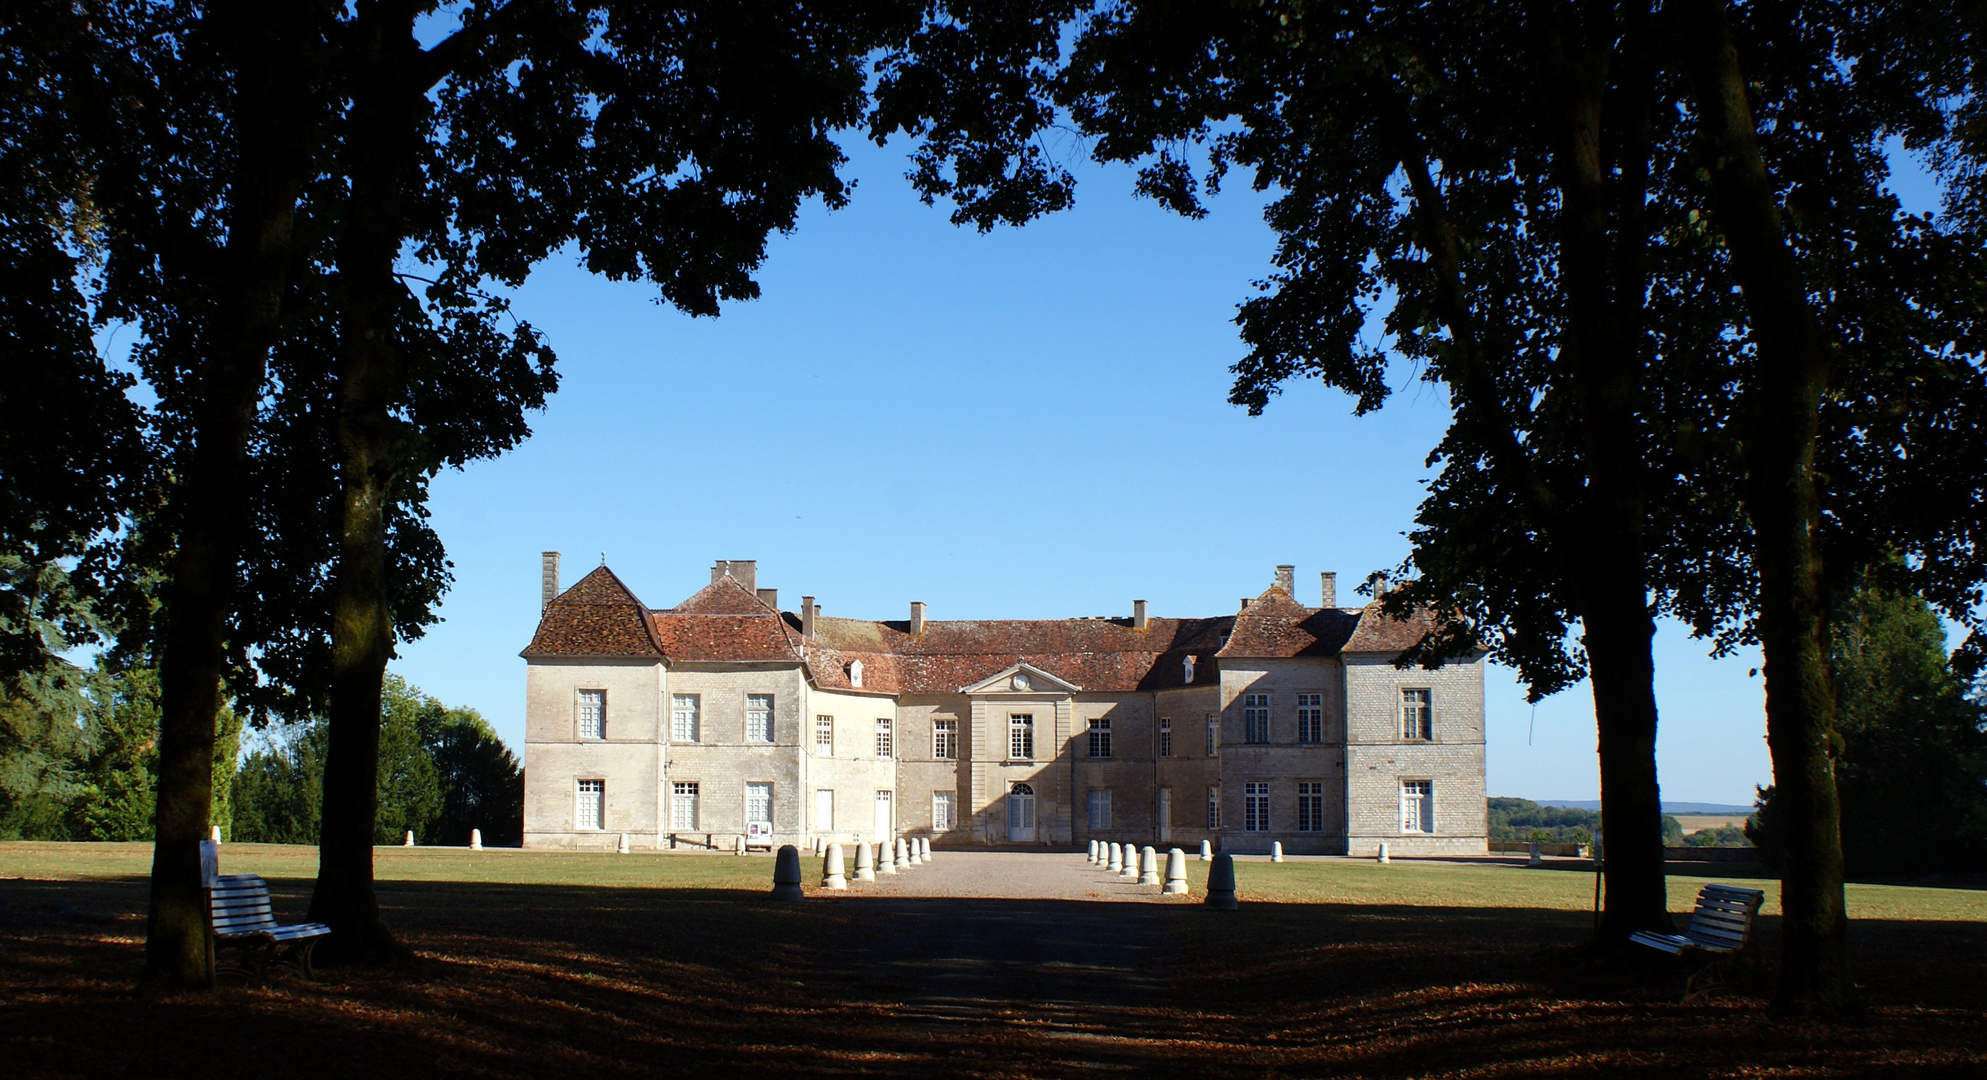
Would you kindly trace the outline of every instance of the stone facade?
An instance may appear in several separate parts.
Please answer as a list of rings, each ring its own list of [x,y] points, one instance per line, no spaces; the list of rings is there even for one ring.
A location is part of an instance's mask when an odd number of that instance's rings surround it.
[[[1429,627],[1333,604],[1307,608],[1292,597],[1289,568],[1233,616],[1199,619],[1130,618],[1004,622],[927,620],[919,603],[905,622],[823,618],[809,596],[797,612],[781,611],[749,560],[718,563],[709,586],[673,609],[649,610],[604,566],[558,593],[556,555],[547,554],[545,608],[527,658],[525,846],[611,850],[623,832],[638,849],[872,841],[884,833],[930,837],[936,845],[1075,844],[1094,838],[1192,846],[1205,838],[1223,850],[1369,855],[1384,841],[1396,855],[1485,853],[1483,661],[1456,661],[1436,670],[1394,668],[1393,659]]]

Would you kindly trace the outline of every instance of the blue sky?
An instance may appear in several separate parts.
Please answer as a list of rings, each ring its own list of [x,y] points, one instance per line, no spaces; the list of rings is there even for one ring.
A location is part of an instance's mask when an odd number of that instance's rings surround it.
[[[1272,242],[1255,195],[1236,184],[1202,221],[1185,221],[1131,195],[1127,172],[1084,167],[1075,209],[1021,229],[979,235],[918,202],[903,181],[903,153],[851,142],[854,205],[833,213],[810,207],[793,235],[773,239],[760,299],[697,321],[654,303],[651,289],[592,278],[563,257],[544,267],[517,295],[516,312],[543,330],[559,354],[563,385],[522,449],[437,480],[433,516],[456,568],[442,623],[404,649],[392,669],[448,703],[479,709],[514,747],[522,746],[524,647],[537,620],[539,551],[563,551],[567,584],[605,558],[650,606],[670,606],[705,583],[713,559],[751,557],[789,610],[810,593],[833,615],[902,619],[911,600],[927,601],[933,619],[1127,615],[1135,598],[1166,617],[1226,614],[1268,585],[1276,563],[1296,563],[1301,598],[1316,604],[1317,571],[1337,570],[1343,598],[1366,573],[1396,565],[1448,407],[1441,390],[1399,374],[1394,399],[1376,415],[1354,419],[1348,398],[1312,384],[1293,385],[1257,419],[1225,403],[1229,366],[1243,353],[1231,317],[1267,268]],[[1665,799],[1743,803],[1770,777],[1756,655],[1713,661],[1674,624],[1657,636],[1660,768]],[[1592,704],[1584,683],[1531,708],[1508,670],[1487,673],[1489,793],[1556,800],[1597,797]]]

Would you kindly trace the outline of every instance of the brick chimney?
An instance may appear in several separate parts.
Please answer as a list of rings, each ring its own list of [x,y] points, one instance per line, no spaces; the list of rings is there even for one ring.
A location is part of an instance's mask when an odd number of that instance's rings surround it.
[[[556,551],[542,552],[541,561],[541,614],[560,593],[560,553]]]
[[[1333,608],[1337,607],[1336,598],[1336,572],[1321,572],[1321,606],[1325,608]]]
[[[1147,612],[1148,602],[1142,599],[1138,599],[1133,602],[1133,629],[1145,630],[1148,625],[1148,616]]]
[[[804,637],[811,638],[815,635],[815,622],[817,609],[814,596],[803,596],[800,613],[801,623],[801,630]]]
[[[914,635],[920,635],[925,631],[926,603],[921,601],[912,601],[910,605],[910,633]]]
[[[1277,565],[1275,572],[1274,584],[1286,594],[1294,597],[1294,565]]]

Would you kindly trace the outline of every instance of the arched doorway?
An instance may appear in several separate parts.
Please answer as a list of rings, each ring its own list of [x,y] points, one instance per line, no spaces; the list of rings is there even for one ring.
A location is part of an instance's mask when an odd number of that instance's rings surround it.
[[[1035,794],[1030,784],[1023,782],[1012,783],[1008,797],[1008,842],[1013,843],[1033,842],[1036,838]]]

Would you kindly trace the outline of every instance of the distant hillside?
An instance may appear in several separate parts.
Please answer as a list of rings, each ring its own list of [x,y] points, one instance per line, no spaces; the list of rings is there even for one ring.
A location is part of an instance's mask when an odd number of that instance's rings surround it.
[[[1665,802],[1661,804],[1661,812],[1672,815],[1730,815],[1741,816],[1750,815],[1755,807],[1748,805],[1721,804],[1692,802]],[[1533,800],[1543,806],[1599,811],[1601,805],[1599,801]]]

